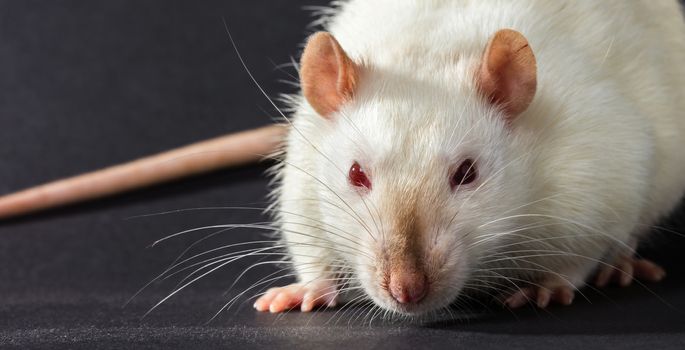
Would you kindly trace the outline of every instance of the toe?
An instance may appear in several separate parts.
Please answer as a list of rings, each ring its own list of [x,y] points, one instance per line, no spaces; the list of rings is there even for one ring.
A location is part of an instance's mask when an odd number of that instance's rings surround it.
[[[327,287],[322,288],[315,288],[305,293],[302,302],[301,307],[301,311],[306,312],[313,310],[315,307],[320,306],[333,307],[336,305],[337,295],[337,291],[333,288]]]
[[[269,311],[272,313],[282,312],[295,307],[301,303],[304,293],[304,289],[298,286],[290,286],[287,288],[285,288],[274,298],[269,307]]]
[[[614,271],[614,267],[612,266],[603,266],[598,273],[595,279],[595,285],[599,287],[604,287],[608,285],[610,281]]]
[[[257,299],[253,306],[256,310],[261,312],[269,310],[268,309],[268,305],[270,304],[270,300],[266,299],[265,296],[261,296],[261,297]]]
[[[552,294],[551,290],[544,288],[538,288],[536,299],[536,303],[539,308],[545,308],[548,306],[552,296]]]
[[[287,306],[289,302],[289,298],[287,294],[282,292],[281,292],[273,299],[269,305],[269,311],[272,313],[277,313],[283,311]]]
[[[633,279],[633,264],[631,260],[626,259],[618,265],[616,273],[618,281],[620,286],[624,287],[628,286],[632,283]]]
[[[530,298],[529,294],[532,294],[532,289],[528,288],[522,288],[507,298],[504,302],[506,306],[513,309],[521,307],[525,305],[529,302]]]
[[[317,306],[322,304],[322,299],[320,293],[314,291],[310,291],[310,292],[305,293],[302,302],[301,307],[301,311],[306,312],[308,312],[312,310]]]
[[[573,289],[568,287],[561,287],[554,291],[552,298],[553,301],[562,305],[571,305],[575,297],[575,293]]]
[[[257,299],[253,306],[257,310],[262,312],[269,310],[270,305],[274,298],[279,294],[280,288],[271,288],[267,292]]]
[[[662,280],[666,275],[665,270],[656,264],[648,260],[644,259],[635,259],[633,265],[634,271],[636,278],[642,279],[651,282],[657,282]]]
[[[317,306],[322,304],[322,298],[320,294],[312,292],[309,292],[304,295],[303,300],[301,306],[301,311],[306,312],[308,312],[312,310]]]

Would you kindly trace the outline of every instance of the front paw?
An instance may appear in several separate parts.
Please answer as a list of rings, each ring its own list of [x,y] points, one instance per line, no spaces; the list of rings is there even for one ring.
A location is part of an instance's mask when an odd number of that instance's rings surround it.
[[[530,303],[535,305],[540,308],[545,308],[551,303],[555,303],[563,305],[571,305],[575,296],[575,288],[569,285],[553,286],[548,286],[540,285],[520,288],[520,289],[504,299],[505,306],[512,308],[518,308]]]
[[[630,285],[634,279],[644,280],[650,282],[658,282],[662,280],[666,274],[665,270],[650,260],[638,258],[631,256],[622,255],[617,258],[613,265],[603,265],[597,274],[594,282],[596,286],[603,287],[609,284],[613,280],[623,287]]]
[[[296,283],[281,287],[271,288],[264,294],[258,298],[253,307],[259,311],[268,311],[272,313],[278,313],[294,309],[299,306],[300,310],[304,312],[308,312],[319,306],[332,307],[336,306],[337,302],[338,292],[333,284],[325,282],[314,281],[307,283]]]

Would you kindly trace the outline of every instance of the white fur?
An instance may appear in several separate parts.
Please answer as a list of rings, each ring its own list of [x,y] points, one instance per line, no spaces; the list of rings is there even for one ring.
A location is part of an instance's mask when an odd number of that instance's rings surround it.
[[[379,283],[377,269],[384,250],[392,240],[397,206],[411,205],[422,228],[421,244],[424,261],[435,278],[426,301],[410,313],[419,313],[445,306],[463,291],[479,289],[479,282],[503,287],[520,280],[581,286],[600,260],[609,261],[620,249],[627,249],[661,217],[670,212],[684,194],[685,182],[685,27],[677,1],[419,0],[354,0],[341,2],[325,25],[352,58],[365,66],[357,95],[330,121],[321,117],[299,96],[280,177],[278,205],[284,240],[290,245],[291,258],[302,282],[332,278],[341,265],[347,266],[367,294],[381,307],[398,310]],[[506,125],[497,108],[488,104],[475,90],[473,74],[489,38],[502,27],[518,30],[528,39],[538,62],[538,89],[532,105],[510,125]],[[475,187],[449,190],[449,172],[466,157],[476,158],[481,179]],[[349,185],[346,172],[356,160],[370,173],[374,190],[364,195]],[[510,279],[493,283],[498,273]]]

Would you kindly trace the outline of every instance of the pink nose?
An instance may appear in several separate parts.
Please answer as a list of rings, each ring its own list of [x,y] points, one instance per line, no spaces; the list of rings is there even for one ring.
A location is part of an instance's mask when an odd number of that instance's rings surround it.
[[[426,276],[422,273],[392,273],[390,277],[389,289],[390,293],[395,300],[401,304],[417,303],[425,297],[427,293]]]

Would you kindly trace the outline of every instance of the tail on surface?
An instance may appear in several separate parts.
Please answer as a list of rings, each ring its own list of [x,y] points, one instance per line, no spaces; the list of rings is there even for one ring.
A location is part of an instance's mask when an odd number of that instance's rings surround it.
[[[55,181],[0,197],[0,220],[6,219],[61,206],[104,197],[165,182],[208,172],[222,168],[247,164],[266,158],[278,151],[287,131],[287,126],[276,124],[224,136],[196,143],[122,164],[80,175]]]

